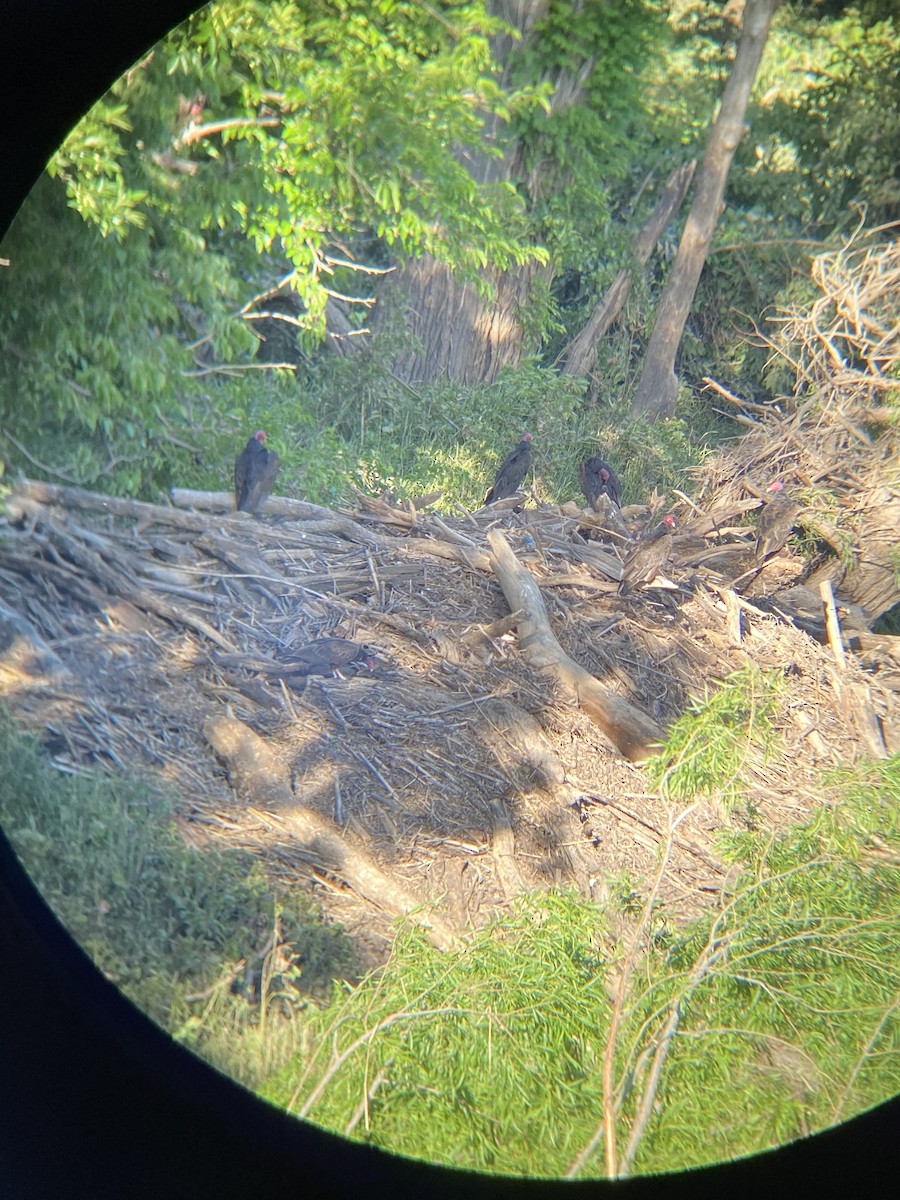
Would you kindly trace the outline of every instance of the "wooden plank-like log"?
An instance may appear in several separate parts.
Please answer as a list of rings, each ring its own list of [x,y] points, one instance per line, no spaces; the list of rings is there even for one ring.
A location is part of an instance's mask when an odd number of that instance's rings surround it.
[[[552,632],[538,585],[528,570],[519,562],[504,535],[497,529],[487,535],[493,553],[491,563],[511,610],[523,609],[526,615],[519,621],[519,643],[524,656],[536,668],[553,676],[567,693],[571,695],[623,755],[636,763],[655,754],[664,732],[650,717],[621,697],[603,686],[598,680],[565,653]]]

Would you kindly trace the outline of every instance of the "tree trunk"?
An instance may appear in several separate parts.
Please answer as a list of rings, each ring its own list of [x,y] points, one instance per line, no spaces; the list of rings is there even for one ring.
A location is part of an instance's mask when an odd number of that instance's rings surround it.
[[[526,346],[518,312],[528,303],[530,289],[538,274],[548,270],[534,263],[506,272],[486,272],[494,286],[494,300],[488,304],[472,284],[457,284],[451,269],[427,255],[407,262],[386,286],[379,303],[394,309],[403,305],[407,330],[415,337],[419,347],[397,356],[393,364],[394,374],[407,383],[427,382],[446,376],[465,384],[494,381],[503,366],[518,367]]]
[[[562,374],[589,376],[596,361],[598,343],[616,320],[631,290],[633,274],[626,268],[621,271],[582,329],[563,351],[560,357],[563,362]],[[641,267],[646,265],[660,237],[680,208],[692,180],[696,164],[694,159],[671,172],[662,194],[651,216],[640,232],[635,244],[634,258]]]
[[[633,406],[633,413],[655,419],[673,415],[679,384],[674,369],[675,357],[721,210],[727,176],[735,152],[747,129],[743,122],[752,87],[767,39],[770,22],[780,0],[746,0],[743,28],[734,63],[722,100],[719,114],[713,126],[698,178],[695,196],[671,275],[661,301]]]
[[[401,355],[393,364],[394,373],[404,382],[426,382],[447,376],[465,384],[494,381],[502,367],[517,367],[527,349],[520,314],[529,301],[532,286],[538,278],[552,279],[552,267],[532,263],[506,271],[485,271],[484,276],[494,287],[494,299],[487,303],[472,284],[457,284],[450,269],[427,255],[405,262],[400,270],[384,284],[373,319],[373,331],[384,325],[397,310],[420,346]],[[551,0],[494,0],[489,9],[521,34],[519,41],[510,36],[492,38],[493,59],[502,66],[501,85],[507,82],[512,51],[521,52],[536,24],[546,16]],[[521,147],[511,143],[502,159],[467,151],[464,161],[474,180],[488,184],[517,178],[522,174]],[[572,71],[553,73],[552,114],[580,101],[594,62],[591,58]],[[483,135],[485,143],[503,144],[499,118],[487,116]],[[541,180],[525,178],[525,189],[534,195]]]

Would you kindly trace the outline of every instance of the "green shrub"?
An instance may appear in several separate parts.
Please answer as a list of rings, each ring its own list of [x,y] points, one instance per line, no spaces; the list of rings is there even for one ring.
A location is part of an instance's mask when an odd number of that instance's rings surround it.
[[[305,987],[320,988],[347,966],[349,956],[342,932],[324,926],[315,907],[300,896],[276,896],[248,854],[187,848],[172,822],[172,800],[145,781],[106,776],[84,777],[59,774],[42,756],[36,740],[17,731],[9,716],[0,710],[0,821],[27,870],[49,904],[106,975],[162,1026],[172,1029],[186,1017],[185,995],[203,991],[240,959],[252,963],[266,943],[275,919],[280,919],[283,937],[299,958]]]

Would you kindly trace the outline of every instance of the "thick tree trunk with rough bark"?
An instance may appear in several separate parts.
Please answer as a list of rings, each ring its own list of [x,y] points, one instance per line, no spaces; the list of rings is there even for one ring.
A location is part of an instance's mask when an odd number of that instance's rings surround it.
[[[662,298],[645,360],[642,377],[633,402],[633,413],[656,419],[673,415],[679,384],[674,369],[676,353],[722,208],[727,175],[736,150],[746,131],[744,118],[752,87],[763,53],[772,17],[781,0],[748,0],[744,9],[743,28],[734,63],[710,137],[698,177],[695,196],[668,284]]]
[[[495,296],[488,304],[472,284],[457,284],[451,269],[428,256],[408,261],[387,286],[379,302],[394,310],[402,304],[407,328],[419,346],[395,358],[392,370],[403,380],[411,383],[431,381],[445,376],[465,384],[494,381],[501,368],[519,366],[525,346],[519,311],[527,304],[531,287],[538,274],[548,269],[532,263],[515,270],[490,274]]]
[[[494,381],[503,366],[518,366],[527,350],[520,314],[529,301],[532,286],[540,278],[550,281],[553,268],[533,263],[506,271],[484,272],[485,277],[493,286],[493,300],[485,300],[471,283],[457,283],[450,269],[426,255],[405,262],[400,270],[383,284],[372,322],[373,331],[388,323],[398,311],[420,347],[401,355],[393,364],[394,373],[404,382],[428,382],[445,376],[467,384]],[[551,0],[494,0],[490,10],[521,34],[521,41],[509,36],[492,39],[493,59],[502,65],[501,84],[507,80],[511,53],[522,49],[537,23],[547,15]],[[521,147],[511,143],[502,159],[467,151],[464,161],[474,180],[488,184],[522,177]],[[594,61],[588,60],[576,72],[554,72],[551,112],[558,112],[580,100]],[[499,118],[487,117],[484,134],[485,144],[502,144]],[[524,187],[534,195],[541,180],[524,178]]]

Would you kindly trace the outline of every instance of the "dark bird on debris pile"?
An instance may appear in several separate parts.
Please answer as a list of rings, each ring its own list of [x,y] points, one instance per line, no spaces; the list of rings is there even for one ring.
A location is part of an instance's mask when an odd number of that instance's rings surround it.
[[[274,678],[282,678],[289,686],[294,681],[311,675],[332,676],[344,679],[342,671],[353,667],[353,674],[357,668],[374,669],[375,662],[368,647],[342,638],[326,637],[314,640],[289,655],[284,655],[276,666],[266,667],[266,674]]]
[[[760,563],[778,551],[785,545],[798,514],[801,510],[801,505],[791,498],[785,490],[783,482],[776,480],[767,486],[766,491],[772,495],[772,499],[767,502],[760,515],[757,525],[756,558]]]
[[[621,489],[619,481],[611,466],[598,456],[594,456],[579,464],[579,479],[584,495],[592,509],[597,510],[597,503],[601,495],[607,495],[616,507],[621,507]]]
[[[531,432],[526,432],[517,446],[499,468],[494,484],[485,494],[484,503],[486,505],[514,495],[518,490],[532,464],[533,456]]]
[[[264,444],[267,439],[265,432],[259,429],[249,440],[243,451],[237,456],[234,474],[236,505],[238,511],[256,512],[270,495],[279,467],[279,457],[274,451],[266,450]]]
[[[623,577],[619,587],[619,593],[625,594],[634,588],[651,582],[658,576],[668,563],[672,549],[671,535],[676,531],[675,517],[668,513],[653,530],[643,536],[627,555],[623,568]]]

